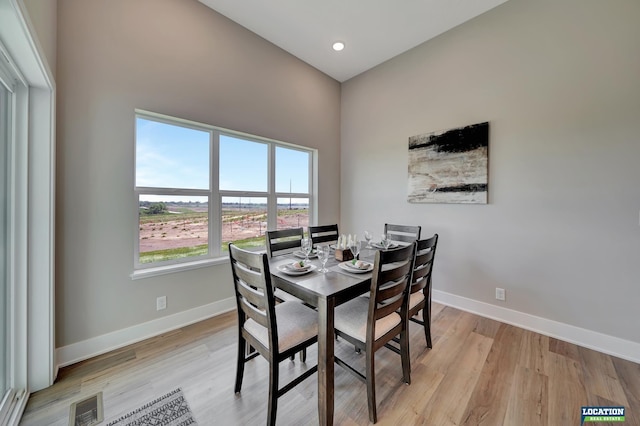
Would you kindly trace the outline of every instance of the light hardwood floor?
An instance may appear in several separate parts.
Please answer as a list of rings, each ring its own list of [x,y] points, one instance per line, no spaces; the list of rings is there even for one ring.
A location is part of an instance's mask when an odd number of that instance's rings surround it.
[[[433,350],[426,349],[422,327],[411,323],[412,385],[403,385],[399,355],[383,349],[376,353],[376,372],[379,425],[386,425],[580,425],[580,408],[586,405],[626,407],[626,426],[640,425],[640,365],[525,330],[434,303],[432,328]],[[199,425],[260,425],[266,423],[267,387],[267,363],[259,357],[247,363],[241,396],[233,393],[237,334],[235,313],[228,313],[62,369],[54,386],[32,394],[20,425],[68,425],[69,405],[98,392],[103,392],[105,422],[128,412],[176,388],[181,387]],[[368,425],[366,387],[349,374],[336,365],[335,425]],[[281,425],[317,425],[317,375],[313,376],[279,399],[277,422]],[[316,361],[315,346],[309,351],[306,363],[285,361],[281,365],[281,384]],[[364,370],[364,356],[355,353],[352,346],[340,339],[336,344],[336,355]]]

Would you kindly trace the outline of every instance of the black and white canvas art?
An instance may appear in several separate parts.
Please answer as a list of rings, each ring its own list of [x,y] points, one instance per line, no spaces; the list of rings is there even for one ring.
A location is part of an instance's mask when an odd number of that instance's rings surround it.
[[[414,203],[468,203],[487,204],[488,168],[488,154],[489,122],[484,122],[463,127],[417,135],[409,138],[408,184],[408,201]]]

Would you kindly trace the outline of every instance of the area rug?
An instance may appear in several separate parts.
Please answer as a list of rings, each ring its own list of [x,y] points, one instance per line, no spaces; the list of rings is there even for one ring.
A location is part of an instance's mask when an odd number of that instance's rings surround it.
[[[186,400],[180,388],[179,388],[115,420],[108,423],[107,426],[178,426],[197,425]]]

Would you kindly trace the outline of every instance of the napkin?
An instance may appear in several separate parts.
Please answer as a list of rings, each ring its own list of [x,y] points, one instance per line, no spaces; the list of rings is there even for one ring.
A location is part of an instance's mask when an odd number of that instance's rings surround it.
[[[358,260],[354,262],[350,262],[349,265],[350,266],[357,269],[368,269],[370,265],[369,263],[359,260]]]
[[[309,264],[305,264],[305,263],[301,261],[299,262],[295,262],[287,265],[287,268],[292,270],[299,271],[303,271],[307,270],[312,266]]]

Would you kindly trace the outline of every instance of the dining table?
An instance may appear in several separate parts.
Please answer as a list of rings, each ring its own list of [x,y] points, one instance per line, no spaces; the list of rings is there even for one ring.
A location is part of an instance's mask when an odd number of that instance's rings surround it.
[[[291,275],[285,266],[301,259],[292,254],[274,257],[270,261],[270,269],[273,285],[277,288],[276,292],[284,291],[300,299],[305,303],[316,308],[318,313],[318,416],[320,425],[332,425],[334,414],[334,313],[337,306],[368,292],[371,284],[372,272],[349,269],[343,262],[337,261],[332,253],[326,265],[328,272],[320,272],[321,262],[316,258],[309,259],[314,268],[307,273]],[[372,261],[375,251],[363,248],[359,258]]]

